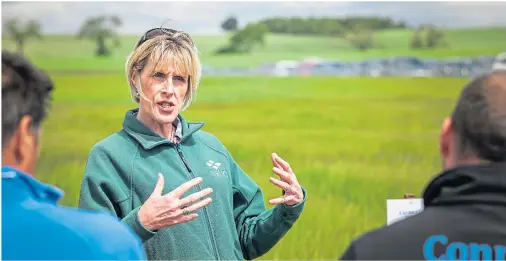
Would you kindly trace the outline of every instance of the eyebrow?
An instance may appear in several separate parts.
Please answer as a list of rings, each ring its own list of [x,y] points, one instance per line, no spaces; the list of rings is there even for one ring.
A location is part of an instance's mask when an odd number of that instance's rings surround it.
[[[168,67],[166,66],[156,66],[152,71],[153,74],[159,72],[157,73],[162,73],[166,75],[168,74],[166,68]],[[190,75],[182,72],[183,71],[176,70],[172,72],[175,75],[183,76],[188,75],[188,76]]]

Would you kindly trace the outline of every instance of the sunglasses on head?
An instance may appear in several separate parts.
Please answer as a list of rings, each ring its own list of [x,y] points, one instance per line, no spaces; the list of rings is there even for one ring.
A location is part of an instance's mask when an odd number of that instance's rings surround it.
[[[153,38],[157,36],[164,35],[170,35],[175,33],[178,32],[177,30],[165,28],[155,28],[149,30],[142,36],[137,45],[136,48],[148,40]]]

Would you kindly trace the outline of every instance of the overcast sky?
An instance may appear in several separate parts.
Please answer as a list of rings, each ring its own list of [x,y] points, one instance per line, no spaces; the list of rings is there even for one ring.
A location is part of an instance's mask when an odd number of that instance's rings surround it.
[[[152,27],[164,24],[168,27],[172,27],[184,30],[192,34],[214,34],[221,33],[220,24],[227,16],[234,15],[238,17],[241,26],[249,22],[257,21],[264,18],[279,16],[300,16],[304,17],[313,16],[325,16],[340,17],[350,15],[376,15],[389,16],[396,20],[402,19],[412,26],[422,23],[432,23],[440,26],[451,27],[486,26],[506,26],[506,2],[355,2],[303,2],[299,1],[283,2],[267,2],[263,1],[255,2],[197,2],[193,1],[177,2],[31,2],[2,2],[2,21],[14,16],[22,18],[36,18],[42,23],[44,33],[76,33],[83,21],[90,16],[105,14],[114,14],[119,16],[124,23],[120,30],[123,33],[129,33],[138,34]]]

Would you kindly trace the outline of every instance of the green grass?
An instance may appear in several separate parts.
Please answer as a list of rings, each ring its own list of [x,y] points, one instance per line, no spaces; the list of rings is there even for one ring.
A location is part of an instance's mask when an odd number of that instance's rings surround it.
[[[203,63],[208,66],[219,67],[255,67],[265,62],[272,62],[284,59],[302,59],[312,56],[342,60],[356,60],[370,58],[390,57],[394,55],[410,55],[427,58],[441,59],[447,57],[489,55],[496,55],[504,50],[506,43],[506,28],[476,28],[472,29],[456,29],[444,31],[448,47],[429,50],[412,50],[408,48],[412,34],[410,30],[390,30],[377,33],[376,38],[380,47],[366,52],[361,52],[353,48],[341,38],[267,35],[265,47],[257,47],[251,54],[239,55],[214,55],[214,50],[227,43],[228,38],[224,36],[196,36],[195,40],[200,50]],[[53,71],[62,71],[93,70],[123,72],[125,58],[135,43],[140,36],[122,36],[121,46],[108,58],[98,58],[93,56],[96,43],[85,40],[80,41],[71,36],[46,36],[44,41],[28,41],[26,48],[26,55],[43,68]],[[8,39],[2,39],[2,46],[8,49],[13,49],[14,43]]]
[[[307,207],[300,219],[289,233],[262,260],[280,259],[284,260],[337,259],[353,238],[368,230],[386,223],[386,198],[401,198],[405,191],[420,194],[428,180],[440,170],[438,151],[438,135],[442,120],[451,109],[460,89],[465,83],[466,79],[406,79],[384,78],[377,79],[359,78],[239,78],[233,77],[219,78],[207,77],[202,81],[197,101],[184,115],[189,120],[206,122],[203,129],[218,136],[242,167],[263,189],[266,199],[279,196],[279,190],[267,181],[271,173],[270,152],[277,152],[291,164],[300,182],[308,191]],[[130,99],[128,88],[121,74],[96,76],[54,76],[57,87],[50,116],[45,126],[38,177],[65,190],[66,195],[61,202],[66,205],[76,206],[81,179],[89,150],[98,141],[120,129],[125,111],[136,106]]]

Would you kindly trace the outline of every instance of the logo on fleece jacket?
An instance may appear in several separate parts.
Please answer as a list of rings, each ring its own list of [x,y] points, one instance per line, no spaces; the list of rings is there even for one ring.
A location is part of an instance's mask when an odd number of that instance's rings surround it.
[[[213,176],[219,177],[226,176],[226,170],[220,170],[221,163],[213,161],[214,160],[210,160],[205,164],[211,168],[211,171],[210,171]]]

